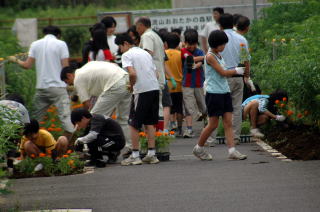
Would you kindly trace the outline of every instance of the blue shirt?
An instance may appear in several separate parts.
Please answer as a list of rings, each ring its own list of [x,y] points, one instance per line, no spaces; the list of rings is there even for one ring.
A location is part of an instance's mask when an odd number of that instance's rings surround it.
[[[224,51],[221,52],[221,54],[225,61],[225,65],[227,70],[233,69],[238,66],[238,65],[240,61],[240,55],[241,47],[240,45],[241,43],[245,45],[244,47],[246,50],[248,54],[248,59],[249,61],[250,57],[248,49],[248,43],[245,37],[236,32],[232,29],[227,29],[223,31],[227,34],[229,40],[225,47]]]
[[[220,75],[211,65],[207,64],[206,59],[205,57],[205,85],[206,91],[207,93],[222,94],[229,93],[230,91],[230,89],[226,77]],[[220,58],[213,53],[209,51],[208,53],[214,56],[223,69],[225,69],[224,64],[225,63],[223,57]]]
[[[262,113],[268,110],[267,109],[267,108],[269,100],[269,95],[255,95],[253,96],[252,96],[248,98],[242,103],[242,107],[244,107],[251,102],[255,100],[256,101],[258,101],[258,111]]]

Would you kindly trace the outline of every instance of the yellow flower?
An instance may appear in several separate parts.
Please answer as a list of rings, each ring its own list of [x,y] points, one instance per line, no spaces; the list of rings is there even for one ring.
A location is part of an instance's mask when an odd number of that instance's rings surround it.
[[[285,42],[286,40],[287,39],[283,38],[282,37],[281,42]]]
[[[5,58],[0,58],[0,61],[3,61],[4,59]]]
[[[276,42],[276,39],[272,39],[272,42]]]

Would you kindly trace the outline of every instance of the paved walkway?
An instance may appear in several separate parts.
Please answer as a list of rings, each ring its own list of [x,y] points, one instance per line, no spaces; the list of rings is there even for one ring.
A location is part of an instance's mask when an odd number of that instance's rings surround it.
[[[227,149],[225,145],[219,145],[208,148],[214,157],[214,161],[200,161],[190,154],[197,139],[176,139],[171,148],[172,160],[155,165],[147,165],[123,167],[118,164],[101,169],[96,169],[94,173],[70,176],[22,179],[14,180],[11,189],[13,193],[7,196],[5,202],[0,205],[0,211],[8,211],[14,207],[18,207],[23,210],[65,208],[70,209],[91,209],[95,212],[113,212],[176,211],[190,212],[199,211],[276,211],[320,211],[320,161],[302,161],[284,162],[272,156],[254,143],[241,144],[237,147],[239,151],[248,155],[248,159],[244,161],[227,161]]]

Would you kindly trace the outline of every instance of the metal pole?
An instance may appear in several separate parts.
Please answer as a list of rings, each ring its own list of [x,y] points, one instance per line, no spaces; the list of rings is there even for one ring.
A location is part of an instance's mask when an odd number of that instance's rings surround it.
[[[253,0],[253,8],[254,20],[257,20],[257,1],[255,0]]]

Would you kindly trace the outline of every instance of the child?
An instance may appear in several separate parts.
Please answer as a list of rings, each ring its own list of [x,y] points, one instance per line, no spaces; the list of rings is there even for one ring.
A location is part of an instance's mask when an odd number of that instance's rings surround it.
[[[179,50],[179,46],[180,40],[179,36],[173,33],[168,33],[166,37],[166,43],[168,47],[166,52],[168,59],[165,63],[170,69],[176,83],[176,88],[172,85],[171,81],[168,81],[169,90],[171,97],[172,101],[171,112],[170,110],[171,115],[170,120],[171,118],[171,126],[172,130],[176,130],[176,124],[175,120],[177,120],[178,124],[177,134],[182,136],[182,128],[183,110],[183,106],[182,83],[182,66],[181,51]],[[169,77],[166,75],[167,79]]]
[[[255,95],[248,98],[242,103],[243,113],[243,120],[245,120],[249,114],[251,128],[250,132],[252,136],[260,138],[264,137],[264,134],[261,133],[257,127],[258,126],[265,124],[269,119],[274,119],[281,122],[285,120],[285,117],[282,115],[275,115],[277,112],[276,101],[280,101],[287,100],[288,98],[287,93],[284,91],[280,90],[276,90],[268,96],[269,95]]]
[[[129,122],[131,134],[132,146],[132,153],[130,157],[122,161],[121,164],[125,166],[130,165],[140,165],[142,162],[152,164],[160,163],[155,154],[155,129],[154,125],[158,123],[159,113],[159,86],[156,69],[151,56],[148,52],[138,47],[134,46],[134,42],[128,34],[121,34],[116,37],[116,44],[119,45],[120,51],[123,53],[122,58],[122,67],[128,70],[131,88],[133,91],[133,96],[131,104],[131,108],[129,118]],[[142,127],[143,124],[146,128],[148,141],[148,152],[141,162],[139,152],[139,131]]]
[[[125,139],[124,134],[120,125],[114,120],[110,117],[98,114],[91,114],[88,110],[81,108],[72,111],[71,116],[71,121],[76,127],[76,129],[85,129],[86,135],[77,139],[75,143],[75,147],[79,144],[87,144],[89,149],[90,158],[90,162],[86,164],[88,166],[105,167],[105,163],[103,160],[103,155],[109,156],[107,163],[115,163],[117,160],[117,158],[125,144]]]
[[[208,111],[209,121],[207,126],[203,130],[198,141],[198,143],[193,150],[193,154],[201,160],[212,160],[212,156],[205,150],[204,145],[211,133],[218,127],[219,117],[222,116],[225,134],[226,137],[229,155],[229,159],[240,160],[246,159],[247,157],[236,150],[233,137],[232,120],[232,102],[230,93],[230,89],[228,85],[227,78],[237,74],[244,74],[244,68],[237,68],[234,70],[225,70],[224,65],[224,61],[220,54],[224,49],[225,46],[228,41],[228,38],[224,31],[216,30],[209,34],[208,42],[211,49],[206,56],[205,60],[206,88],[206,96],[205,98]]]
[[[20,148],[21,158],[23,159],[27,156],[31,157],[40,155],[38,154],[41,153],[46,153],[49,151],[51,151],[53,155],[57,155],[60,156],[64,154],[67,150],[68,146],[68,139],[64,136],[60,136],[57,141],[54,138],[51,134],[51,133],[43,129],[39,129],[39,124],[36,120],[32,119],[29,123],[25,124],[23,135],[24,135],[21,140]]]
[[[192,29],[187,29],[184,34],[185,40],[185,48],[181,48],[181,56],[183,63],[183,80],[182,84],[183,100],[185,108],[186,116],[185,118],[187,127],[183,135],[185,138],[189,138],[193,137],[192,124],[192,119],[197,115],[199,110],[202,114],[206,114],[206,109],[204,99],[203,85],[204,79],[204,72],[202,66],[204,57],[204,53],[201,49],[197,48],[198,42],[198,34],[196,30]],[[195,63],[195,65],[189,64],[187,60],[192,56]],[[196,104],[198,107],[197,109]]]

